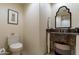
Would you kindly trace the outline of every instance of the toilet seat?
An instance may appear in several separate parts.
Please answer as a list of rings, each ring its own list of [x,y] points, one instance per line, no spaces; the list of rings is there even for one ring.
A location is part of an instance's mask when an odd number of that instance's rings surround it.
[[[15,49],[20,48],[24,47],[23,46],[22,43],[13,43],[15,44],[11,44],[10,47],[11,48]]]

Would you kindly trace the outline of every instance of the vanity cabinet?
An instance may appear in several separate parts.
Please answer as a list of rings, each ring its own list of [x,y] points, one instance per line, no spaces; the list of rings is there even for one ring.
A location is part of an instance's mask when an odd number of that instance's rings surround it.
[[[78,35],[78,33],[75,33],[75,30],[74,29],[70,29],[70,32],[58,32],[58,31],[56,31],[57,29],[48,29],[46,30],[46,36],[48,37],[46,38],[47,39],[46,42],[47,42],[47,52],[48,52],[48,54],[55,54],[55,53],[58,50],[59,52],[58,54],[60,54],[63,55],[64,54],[64,55],[73,55],[76,54],[76,37]],[[58,47],[56,48],[57,45],[58,45]],[[57,49],[59,47],[59,49]],[[67,51],[66,49],[68,49]],[[64,49],[64,50],[61,50]],[[61,48],[63,48],[61,49]],[[58,44],[59,44],[59,45]],[[59,46],[60,46],[60,47]],[[61,51],[61,52],[60,52]],[[62,52],[63,51],[63,52]]]

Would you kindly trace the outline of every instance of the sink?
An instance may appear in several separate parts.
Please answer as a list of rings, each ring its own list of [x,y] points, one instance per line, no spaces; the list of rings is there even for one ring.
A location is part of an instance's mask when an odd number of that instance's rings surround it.
[[[54,29],[54,32],[58,32],[65,33],[75,33],[75,29]]]
[[[54,29],[47,29],[47,32],[53,32],[64,33],[76,33],[75,30],[76,29],[71,29],[65,28],[67,29],[61,28],[58,28]]]

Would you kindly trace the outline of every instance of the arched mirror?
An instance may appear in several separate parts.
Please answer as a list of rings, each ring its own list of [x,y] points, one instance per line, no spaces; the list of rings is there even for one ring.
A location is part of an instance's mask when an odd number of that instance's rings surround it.
[[[63,6],[59,8],[56,14],[55,19],[55,28],[71,28],[71,13],[69,9],[65,6]]]

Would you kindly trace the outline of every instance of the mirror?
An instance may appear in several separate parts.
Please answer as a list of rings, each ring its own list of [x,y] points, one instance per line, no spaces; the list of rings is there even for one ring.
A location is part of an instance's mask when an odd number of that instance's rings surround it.
[[[71,26],[71,13],[69,9],[65,6],[63,6],[59,8],[56,14],[55,19],[55,28],[70,28]]]

